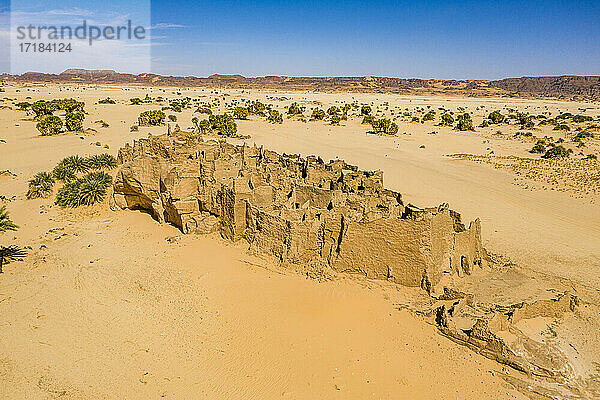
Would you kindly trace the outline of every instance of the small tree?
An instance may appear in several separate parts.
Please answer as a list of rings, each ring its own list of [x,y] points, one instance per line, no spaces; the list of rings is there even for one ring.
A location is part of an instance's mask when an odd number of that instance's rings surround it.
[[[15,261],[23,259],[26,255],[26,251],[14,245],[6,247],[0,245],[0,273],[3,273],[3,265]]]
[[[62,128],[63,124],[62,120],[59,117],[52,115],[46,117],[41,121],[36,124],[36,128],[41,132],[42,136],[49,136],[54,135],[60,132]]]
[[[83,126],[84,114],[81,112],[68,112],[65,117],[65,125],[67,130],[74,132],[79,132],[83,130]]]

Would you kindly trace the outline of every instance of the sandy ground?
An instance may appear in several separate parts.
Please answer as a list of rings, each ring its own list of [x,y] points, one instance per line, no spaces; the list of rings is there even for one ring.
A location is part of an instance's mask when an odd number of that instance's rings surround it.
[[[128,131],[140,112],[158,106],[124,106],[131,97],[157,96],[178,97],[173,89],[72,88],[8,88],[5,97],[27,101],[71,96],[86,101],[86,127],[93,127],[97,134],[40,137],[24,112],[0,108],[0,168],[17,176],[0,176],[0,194],[14,199],[6,204],[20,231],[0,234],[1,243],[33,247],[25,262],[9,264],[0,279],[0,395],[4,398],[377,398],[520,398],[496,373],[502,367],[450,342],[412,313],[397,310],[394,300],[402,290],[350,278],[321,284],[276,267],[269,261],[248,256],[242,244],[232,245],[219,238],[190,236],[171,243],[165,238],[180,235],[173,227],[158,225],[146,215],[135,212],[111,212],[106,204],[67,212],[52,205],[52,199],[25,201],[27,181],[37,171],[50,170],[62,157],[74,154],[115,153],[124,143],[165,128],[143,128],[134,134]],[[239,122],[239,133],[251,135],[247,143],[257,143],[280,152],[322,155],[325,159],[340,157],[365,169],[383,169],[386,185],[403,193],[405,201],[425,207],[447,202],[468,220],[481,217],[485,246],[531,269],[597,288],[600,282],[600,206],[595,195],[579,198],[566,192],[545,189],[534,181],[528,189],[515,184],[515,175],[486,165],[448,158],[453,153],[525,155],[532,144],[492,136],[498,127],[461,134],[429,124],[400,123],[399,137],[374,137],[356,117],[339,127],[288,120],[276,127],[257,119]],[[416,105],[486,107],[485,113],[499,107],[576,111],[583,107],[598,115],[599,105],[549,101],[502,99],[450,99],[381,95],[246,92],[230,90],[225,99],[282,97],[281,108],[293,100],[329,105],[354,100],[412,107]],[[222,98],[208,90],[181,91],[183,96]],[[192,109],[177,114],[182,129],[189,127]],[[100,105],[92,103],[109,96],[122,104]],[[102,119],[110,125],[106,129],[93,122]]]

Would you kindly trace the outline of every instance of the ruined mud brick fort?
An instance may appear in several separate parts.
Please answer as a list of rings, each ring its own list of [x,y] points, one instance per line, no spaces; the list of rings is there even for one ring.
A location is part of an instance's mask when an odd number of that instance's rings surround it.
[[[363,171],[341,160],[326,162],[314,156],[282,155],[257,146],[235,145],[222,140],[204,140],[200,135],[181,132],[176,132],[139,140],[120,149],[118,158],[121,165],[114,182],[113,207],[146,210],[157,220],[175,225],[185,233],[207,233],[214,231],[233,241],[246,240],[254,250],[272,255],[285,263],[328,266],[335,271],[361,274],[369,278],[382,279],[409,286],[419,286],[428,290],[446,274],[468,274],[487,263],[487,254],[482,246],[479,219],[464,226],[458,213],[443,205],[436,208],[421,208],[403,203],[401,194],[384,187],[382,171]]]

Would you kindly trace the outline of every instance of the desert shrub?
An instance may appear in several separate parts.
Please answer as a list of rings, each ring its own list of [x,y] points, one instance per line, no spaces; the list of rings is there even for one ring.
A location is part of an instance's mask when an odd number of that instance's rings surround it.
[[[66,99],[54,99],[49,102],[54,108],[54,109],[66,111],[68,113],[72,113],[76,111],[83,112],[84,110],[85,103],[77,101],[71,98]]]
[[[201,133],[206,134],[211,132],[211,125],[209,121],[205,119],[206,120],[201,120],[198,125],[201,132]]]
[[[593,119],[593,118],[589,116],[579,115],[573,115],[572,120],[575,123],[580,123],[590,121],[594,120]]]
[[[103,169],[112,169],[116,167],[117,163],[115,157],[106,153],[95,155],[87,157],[86,162],[90,169],[98,170]]]
[[[504,122],[506,118],[506,117],[497,110],[494,111],[488,115],[488,120],[489,120],[491,124],[500,124]]]
[[[210,108],[206,107],[198,107],[195,112],[195,113],[206,114],[211,115],[212,114],[212,110]]]
[[[227,114],[222,114],[220,115],[210,115],[208,120],[211,131],[215,132],[220,135],[225,136],[235,136],[237,132],[237,125],[235,122],[233,117]]]
[[[464,114],[459,114],[457,118],[457,123],[455,127],[456,130],[463,131],[473,131],[474,129],[472,120],[470,114],[466,113],[462,113]]]
[[[530,115],[526,113],[517,113],[516,118],[521,127],[521,129],[529,129],[534,127],[533,116]]]
[[[20,102],[15,104],[15,106],[21,111],[25,111],[31,107],[31,103],[27,102]]]
[[[372,124],[372,123],[375,119],[375,117],[371,115],[365,115],[362,120],[361,124]]]
[[[398,131],[398,127],[395,123],[388,119],[382,118],[384,119],[374,119],[371,123],[372,128],[375,133],[382,134],[395,135]]]
[[[143,103],[142,99],[138,98],[131,98],[130,100],[130,104],[133,105],[138,105]]]
[[[36,124],[36,128],[41,132],[42,136],[49,136],[57,134],[61,131],[63,124],[62,120],[59,117],[52,115],[46,117],[41,121]]]
[[[138,132],[139,130],[139,126],[134,124],[134,126],[133,124],[130,128],[130,132]]]
[[[138,126],[156,126],[164,124],[165,114],[163,111],[157,110],[150,110],[141,113],[138,118]]]
[[[51,173],[45,172],[40,172],[33,176],[33,177],[29,182],[29,187],[26,196],[27,199],[44,198],[48,197],[52,192],[53,187],[55,180]]]
[[[57,109],[55,104],[41,100],[35,102],[31,105],[31,109],[35,114],[35,119],[41,119],[46,116],[51,115]]]
[[[234,110],[233,115],[235,119],[242,120],[247,120],[248,118],[248,110],[244,107],[236,107]]]
[[[303,109],[296,103],[294,102],[289,106],[288,111],[287,113],[290,115],[300,115],[303,113]]]
[[[422,121],[423,122],[427,121],[434,120],[435,116],[435,111],[432,110],[428,112],[423,116]]]
[[[544,140],[538,140],[536,143],[529,152],[529,153],[536,154],[541,154],[546,152],[546,144]]]
[[[551,159],[564,158],[569,157],[569,156],[572,151],[571,149],[567,149],[565,148],[561,145],[557,146],[555,146],[547,150],[542,156],[542,158],[547,159]]]
[[[170,122],[176,122],[177,120],[177,116],[173,115],[168,115],[168,118]]]
[[[74,180],[76,179],[76,175],[74,171],[70,168],[64,165],[60,164],[53,169],[52,174],[55,179],[65,182],[69,182]]]
[[[330,115],[340,114],[341,113],[339,108],[336,106],[332,106],[327,110],[327,114]]]
[[[332,114],[330,118],[330,124],[333,125],[339,125],[341,118],[339,114]]]
[[[367,116],[365,115],[370,115],[372,111],[372,108],[368,105],[363,105],[361,108],[361,115]]]
[[[266,105],[261,102],[257,100],[256,100],[252,102],[250,106],[248,106],[248,111],[249,113],[254,115],[265,116],[266,114],[266,109],[267,109]]]
[[[564,124],[558,124],[554,126],[553,130],[557,130],[570,131],[570,127],[568,125]]]
[[[317,108],[312,109],[311,120],[322,120],[325,118],[326,114],[324,110]]]
[[[106,99],[102,99],[98,101],[98,104],[116,104],[116,102],[108,97]]]
[[[283,122],[283,118],[280,112],[276,110],[271,109],[270,111],[269,109],[269,114],[267,118],[267,121],[271,123],[277,123],[281,124]]]
[[[489,126],[489,122],[487,120],[483,120],[481,124],[480,123],[479,127],[484,128]]]
[[[443,126],[452,126],[454,122],[454,119],[451,114],[445,113],[441,116],[440,125]]]
[[[597,155],[593,154],[588,154],[587,156],[582,159],[586,160],[597,160]]]
[[[6,206],[2,205],[4,206],[0,206],[0,232],[10,231],[14,231],[18,229],[18,225],[15,224],[10,218],[8,211],[6,210]]]
[[[589,138],[593,138],[594,136],[595,135],[591,132],[587,131],[583,131],[578,133],[574,136],[572,140],[575,141],[581,141],[582,139]]]
[[[68,112],[65,117],[65,126],[68,131],[78,132],[83,130],[83,126],[84,114],[80,112]]]

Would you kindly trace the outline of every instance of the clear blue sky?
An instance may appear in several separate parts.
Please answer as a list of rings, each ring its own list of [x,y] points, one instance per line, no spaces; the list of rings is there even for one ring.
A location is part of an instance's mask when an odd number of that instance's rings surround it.
[[[163,73],[205,75],[213,73],[238,73],[248,76],[272,75],[351,76],[373,75],[403,77],[438,78],[499,78],[511,76],[572,74],[600,75],[600,1],[412,1],[408,2],[388,1],[361,2],[349,0],[341,2],[253,1],[155,1],[151,2],[153,23],[178,24],[186,27],[164,29],[153,33],[164,36],[164,45],[152,46],[156,72]]]
[[[510,77],[569,74],[586,75],[600,75],[600,1],[442,1],[416,1],[406,2],[384,1],[362,2],[348,0],[343,2],[251,1],[132,0],[148,6],[113,0],[60,0],[13,0],[13,9],[44,10],[50,16],[63,15],[56,10],[70,10],[73,21],[81,16],[112,12],[121,16],[128,16],[127,6],[134,9],[150,8],[151,14],[152,38],[152,72],[163,74],[207,76],[214,73],[231,74],[238,73],[247,76],[280,75],[309,76],[381,76],[456,79],[489,79]]]

